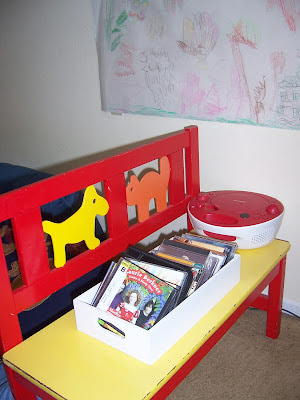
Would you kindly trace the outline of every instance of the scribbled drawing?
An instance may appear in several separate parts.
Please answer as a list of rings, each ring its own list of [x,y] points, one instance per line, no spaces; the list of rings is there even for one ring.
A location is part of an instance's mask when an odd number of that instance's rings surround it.
[[[128,45],[122,44],[121,43],[120,50],[120,55],[115,61],[115,69],[114,74],[119,77],[125,77],[130,75],[134,75],[135,73],[133,66],[133,57],[132,50]]]
[[[105,28],[105,36],[107,45],[110,51],[114,51],[118,46],[124,33],[123,31],[125,26],[125,23],[128,18],[127,11],[124,9],[115,20],[115,0],[106,0]]]
[[[299,93],[297,68],[300,69],[300,0],[267,0],[241,1],[177,0],[102,0],[98,26],[97,49],[99,53],[99,70],[102,94],[102,108],[108,111],[125,112],[143,115],[163,115],[167,117],[181,117],[235,123],[266,126],[291,129],[297,129],[299,109],[298,99]]]
[[[184,114],[187,110],[191,111],[195,105],[197,109],[196,113],[199,114],[199,108],[205,97],[206,93],[204,89],[200,88],[200,80],[199,76],[195,73],[192,72],[187,74],[187,80],[181,83],[180,93],[181,103],[181,114]]]
[[[289,28],[292,32],[296,32],[297,24],[299,24],[300,22],[300,4],[299,0],[268,0],[267,7],[267,9],[271,9],[274,5],[281,9],[282,12],[285,18],[287,24]]]
[[[145,51],[140,54],[140,60],[144,65],[142,70],[145,72],[145,83],[152,93],[155,102],[158,107],[163,106],[170,95],[174,90],[174,83],[173,85],[174,77],[171,71],[173,70],[174,66],[169,57],[167,51],[161,49],[159,50],[151,49]]]
[[[240,76],[235,65],[232,65],[230,79],[230,86],[228,96],[227,94],[228,100],[228,106],[227,108],[230,114],[233,115],[234,119],[238,118],[240,114],[243,102],[243,90]]]
[[[240,49],[240,45],[242,44],[254,49],[256,49],[257,43],[257,34],[252,24],[250,23],[246,23],[241,20],[233,29],[232,33],[228,35],[230,42],[232,50],[234,61],[238,70],[245,93],[249,104],[250,118],[253,119],[255,115],[253,103],[251,97],[247,79],[244,64],[243,57]]]
[[[106,0],[105,7],[105,22],[104,20],[105,36],[106,42],[108,47],[111,48],[112,28],[113,22],[115,18],[114,13],[115,9],[114,4],[115,3],[109,0]]]
[[[133,0],[131,8],[129,12],[129,16],[133,18],[135,18],[140,21],[143,21],[145,17],[148,6],[148,0]]]
[[[206,98],[205,111],[207,115],[214,116],[219,115],[227,108],[222,105],[221,96],[219,91],[215,84],[212,84],[211,88],[210,89],[207,94]]]
[[[219,76],[219,79],[211,76],[202,79],[202,84],[201,84],[199,74],[192,72],[187,74],[187,80],[180,83],[181,114],[185,114],[194,115],[198,117],[206,117],[210,118],[220,116],[230,108],[232,111],[239,106],[239,97],[236,101],[236,94],[237,86],[235,80],[233,80],[237,74],[227,79],[227,77]],[[227,64],[227,60],[222,60],[220,68],[226,68]],[[213,67],[215,73],[219,70],[219,65]],[[231,75],[231,69],[227,72]]]
[[[270,60],[271,68],[273,72],[273,80],[272,84],[273,90],[273,95],[270,101],[270,105],[269,106],[270,110],[273,110],[274,104],[277,96],[278,90],[278,74],[282,73],[284,69],[286,61],[286,59],[282,51],[274,52],[270,55]]]
[[[279,87],[280,92],[279,95],[280,101],[279,105],[277,109],[277,119],[282,122],[287,123],[287,124],[300,127],[300,71],[298,71],[295,76],[289,76],[285,78],[280,82]]]
[[[189,18],[184,18],[183,23],[183,40],[178,40],[177,42],[180,49],[185,53],[198,57],[200,61],[203,61],[213,49],[215,47],[217,40],[219,36],[219,32],[208,13],[203,12],[194,16],[193,20]]]
[[[240,43],[257,50],[257,44],[259,39],[259,35],[253,25],[248,22],[240,21],[234,28],[233,32],[229,35],[233,56],[241,81],[249,106],[249,112],[250,118],[258,123],[260,122],[260,116],[266,112],[267,107],[272,110],[276,99],[278,88],[278,77],[284,70],[286,60],[282,51],[273,52],[269,57],[272,73],[272,81],[269,85],[267,94],[267,79],[264,75],[261,81],[254,85],[253,94],[252,98],[248,83],[247,75],[245,69],[242,53],[240,47]]]
[[[121,0],[122,3],[124,8],[126,9],[131,8],[132,4],[132,0]]]
[[[148,5],[148,0],[134,0],[130,2],[123,2],[125,7],[116,18],[115,13],[115,0],[106,0],[105,7],[105,27],[104,25],[106,42],[109,49],[113,52],[120,44],[121,40],[128,28],[128,23],[131,23],[136,20],[142,21],[145,17],[146,12]]]
[[[256,117],[256,121],[258,124],[259,120],[259,114],[265,110],[264,103],[264,102],[266,95],[266,78],[264,75],[263,80],[263,81],[258,84],[254,89],[254,98],[255,102],[254,107],[254,112]]]
[[[124,35],[127,31],[130,25],[136,21],[143,21],[145,17],[148,6],[148,0],[141,0],[123,1],[124,8],[116,18],[115,11],[115,0],[106,0],[105,7],[105,19],[104,23],[105,37],[107,45],[111,52],[115,51],[115,49],[119,46]]]
[[[228,115],[228,112],[236,118],[240,115],[240,111],[243,103],[243,90],[240,77],[236,67],[228,58],[221,58],[210,68],[208,77],[206,79],[209,83],[206,97],[204,111],[207,118],[219,116],[221,118]]]
[[[162,17],[161,15],[154,15],[146,20],[145,23],[145,33],[147,37],[151,40],[156,40],[161,38],[163,34],[164,28]]]
[[[183,0],[164,0],[164,2],[165,8],[168,13],[175,13],[177,10],[177,6],[180,9],[182,9],[183,5]]]

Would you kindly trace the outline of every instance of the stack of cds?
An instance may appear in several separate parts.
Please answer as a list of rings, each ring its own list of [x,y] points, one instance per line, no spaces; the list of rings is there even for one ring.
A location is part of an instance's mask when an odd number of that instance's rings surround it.
[[[130,247],[117,262],[112,262],[104,279],[101,283],[92,301],[91,305],[145,329],[149,329],[189,296],[215,274],[229,261],[233,258],[237,248],[236,243],[222,241],[203,236],[187,233],[180,236],[175,236],[169,240],[164,240],[161,245],[148,253],[134,247]],[[100,325],[105,328],[105,324]]]

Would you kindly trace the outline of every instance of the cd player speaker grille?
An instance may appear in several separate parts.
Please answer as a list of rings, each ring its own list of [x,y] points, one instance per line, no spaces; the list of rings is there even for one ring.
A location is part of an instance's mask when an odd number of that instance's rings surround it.
[[[275,233],[275,229],[274,227],[270,227],[270,228],[263,230],[260,232],[254,235],[251,239],[251,245],[257,246],[261,246],[265,245],[269,243],[273,240]]]

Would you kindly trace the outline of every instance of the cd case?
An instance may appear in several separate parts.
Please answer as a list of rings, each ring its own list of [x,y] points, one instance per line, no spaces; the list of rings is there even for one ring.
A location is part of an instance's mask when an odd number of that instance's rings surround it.
[[[155,252],[156,255],[162,258],[172,260],[187,266],[191,269],[193,276],[193,280],[188,292],[188,296],[194,292],[198,287],[204,283],[215,273],[219,270],[224,263],[225,256],[214,254],[209,250],[191,246],[175,240],[164,240]]]
[[[103,282],[106,290],[99,290],[97,301],[93,301],[93,305],[100,309],[126,321],[132,323],[145,329],[149,329],[176,306],[179,292],[178,287],[175,283],[172,284],[162,279],[136,264],[131,260],[121,257],[117,263],[113,265]]]
[[[237,248],[237,243],[219,241],[209,237],[204,237],[187,233],[180,236],[175,236],[168,240],[164,239],[163,243],[151,252],[153,253],[161,258],[165,259],[188,266],[191,270],[193,275],[193,280],[187,295],[189,296],[215,274],[229,261],[233,258]]]
[[[197,246],[208,249],[215,252],[220,252],[226,255],[225,264],[231,260],[232,260],[237,250],[238,246],[236,242],[231,242],[217,239],[206,236],[190,233],[185,233],[180,237],[188,244],[193,246]]]
[[[187,296],[188,292],[193,281],[193,274],[191,268],[187,266],[172,261],[167,259],[164,259],[152,253],[152,252],[148,253],[144,251],[133,246],[131,246],[124,252],[124,257],[136,259],[139,262],[145,262],[151,264],[157,265],[165,268],[165,275],[169,269],[170,271],[170,276],[174,273],[173,271],[181,272],[182,280],[177,286],[179,291],[177,304],[181,303]]]

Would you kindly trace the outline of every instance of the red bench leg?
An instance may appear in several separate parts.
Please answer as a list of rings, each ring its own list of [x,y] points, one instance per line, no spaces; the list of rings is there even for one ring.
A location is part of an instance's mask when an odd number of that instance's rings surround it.
[[[19,383],[15,378],[14,376],[14,372],[4,364],[4,366],[6,373],[10,386],[12,392],[15,400],[36,400],[36,396],[26,388]]]
[[[279,271],[278,273],[269,284],[269,301],[267,315],[267,324],[266,335],[271,338],[275,339],[279,336],[280,332],[282,305],[285,272],[286,262],[286,256],[279,262]]]

